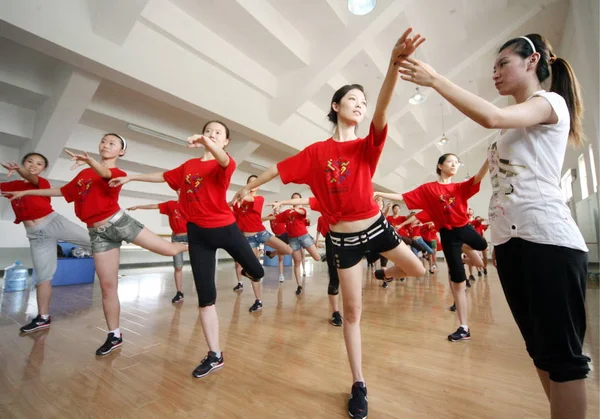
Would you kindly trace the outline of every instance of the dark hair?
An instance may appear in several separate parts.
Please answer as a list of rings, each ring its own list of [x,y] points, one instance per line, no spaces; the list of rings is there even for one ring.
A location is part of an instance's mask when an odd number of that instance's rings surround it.
[[[29,152],[31,153],[27,153],[22,159],[21,163],[23,166],[25,162],[29,157],[34,156],[38,156],[42,158],[44,162],[44,168],[47,168],[49,164],[48,159],[43,155],[39,153],[35,152]]]
[[[302,195],[300,193],[296,192],[294,192],[291,196],[292,200],[294,195],[298,195],[300,199],[301,197],[302,199]]]
[[[333,103],[339,104],[343,97],[350,91],[354,89],[359,89],[364,95],[364,89],[362,85],[356,84],[350,84],[342,87],[337,90],[334,94],[331,101],[330,110],[327,116],[329,121],[333,124],[337,126],[338,118],[338,114],[333,108]]]
[[[399,204],[395,204],[392,206],[392,210],[396,207],[400,208],[400,205]]]
[[[544,82],[548,77],[552,76],[550,91],[558,94],[564,98],[570,114],[570,120],[569,143],[576,147],[581,145],[585,137],[582,126],[583,114],[584,108],[580,93],[580,86],[572,68],[566,60],[557,57],[554,53],[551,45],[545,38],[538,34],[530,34],[526,36],[534,44],[536,52],[540,53],[540,59],[537,65],[536,72],[537,77],[540,82]],[[531,56],[534,52],[531,46],[527,40],[522,38],[515,38],[508,41],[499,49],[498,54],[508,47],[512,47],[513,52],[523,58]]]
[[[443,164],[449,156],[454,156],[458,158],[455,153],[446,153],[439,157],[438,161],[436,165],[436,172],[438,176],[441,175],[441,171],[439,167],[438,166]]]
[[[103,138],[107,136],[113,136],[118,138],[121,142],[122,146],[122,150],[126,150],[126,142],[122,136],[118,134],[114,133],[108,133],[104,134]]]
[[[227,125],[224,123],[218,120],[211,120],[207,122],[206,123],[202,130],[202,132],[203,134],[209,124],[213,123],[217,123],[223,126],[225,129],[226,138],[229,139],[230,137],[230,131]]]
[[[255,175],[252,175],[248,176],[246,184],[248,184],[252,178],[257,178],[257,176]]]

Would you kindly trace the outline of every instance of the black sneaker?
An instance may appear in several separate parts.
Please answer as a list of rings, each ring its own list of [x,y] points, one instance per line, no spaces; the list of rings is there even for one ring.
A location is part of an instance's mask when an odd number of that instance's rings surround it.
[[[216,353],[210,350],[207,355],[201,362],[199,366],[194,369],[192,375],[197,378],[201,378],[207,375],[214,370],[221,368],[224,364],[223,356],[221,353],[221,357],[217,358]]]
[[[327,260],[326,253],[321,253],[320,256],[320,261],[322,262],[326,262]]]
[[[233,289],[235,291],[243,291],[243,283],[239,282]]]
[[[242,268],[241,275],[245,277],[246,277],[252,281],[255,282],[260,282],[261,278],[255,278],[251,276],[243,269]]]
[[[39,314],[28,324],[20,328],[21,333],[29,333],[38,330],[50,327],[51,321],[51,315],[47,319],[43,319]]]
[[[108,336],[105,342],[101,347],[97,349],[96,354],[100,356],[102,355],[106,355],[112,351],[112,350],[121,346],[123,342],[123,338],[122,333],[120,337],[116,338],[112,332],[107,335]]]
[[[479,278],[480,277],[482,276],[482,271],[477,270],[479,271],[477,273]]]
[[[265,254],[268,258],[272,259],[273,258],[278,254],[276,253],[278,252],[269,250],[265,252]]]
[[[488,274],[488,273],[487,269],[484,268],[483,271],[483,273],[486,277]]]
[[[468,279],[471,281],[475,281],[477,279],[472,275],[470,275]]]
[[[382,288],[388,288],[389,284],[387,281],[384,281],[382,285]]]
[[[450,308],[449,310],[453,312],[456,312],[457,310],[456,304],[454,303]]]
[[[353,384],[351,391],[351,396],[348,403],[348,412],[351,418],[356,419],[363,419],[367,418],[368,408],[367,391],[366,387],[363,382],[357,382]]]
[[[254,304],[249,308],[249,312],[255,312],[257,311],[262,310],[263,305],[261,301],[259,300],[255,300]]]
[[[471,286],[470,281],[468,278],[466,281],[466,288],[470,288]]]
[[[296,295],[298,296],[302,294],[302,286],[298,286],[296,291],[295,292]]]
[[[337,326],[338,327],[343,325],[343,322],[342,317],[339,311],[335,311],[337,312],[333,312],[330,322],[333,326]]]
[[[184,294],[183,293],[178,291],[174,297],[173,296],[172,303],[178,303],[183,302],[184,298]]]
[[[455,342],[463,340],[470,340],[471,336],[470,334],[470,330],[466,331],[463,327],[459,327],[455,332],[449,335],[448,336],[448,340],[452,342]]]

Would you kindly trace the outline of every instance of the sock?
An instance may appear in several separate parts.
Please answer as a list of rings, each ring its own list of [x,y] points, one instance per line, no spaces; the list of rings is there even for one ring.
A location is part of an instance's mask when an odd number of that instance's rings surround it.
[[[109,331],[109,333],[113,333],[116,338],[120,338],[121,336],[120,328],[117,328],[117,329]]]
[[[465,331],[469,331],[469,329],[467,325],[460,325],[460,327],[462,327]]]
[[[221,358],[222,353],[221,352],[220,350],[219,352],[213,351],[216,355],[217,358]]]
[[[40,314],[40,316],[43,320],[47,320],[50,317],[49,314]]]
[[[243,287],[243,285],[242,281],[238,281],[238,285],[242,285]]]

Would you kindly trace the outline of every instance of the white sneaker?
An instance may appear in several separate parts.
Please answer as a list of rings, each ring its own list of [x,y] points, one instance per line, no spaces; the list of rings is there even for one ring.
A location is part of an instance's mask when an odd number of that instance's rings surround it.
[[[279,282],[284,282],[285,280],[285,279],[284,275],[279,275]]]

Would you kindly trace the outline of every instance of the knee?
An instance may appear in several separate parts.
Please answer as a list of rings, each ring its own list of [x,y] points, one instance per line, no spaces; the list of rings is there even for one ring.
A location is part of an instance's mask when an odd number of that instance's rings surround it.
[[[175,268],[175,272],[179,273],[182,272],[183,268],[181,267],[175,267],[174,270]]]
[[[113,294],[117,294],[118,283],[115,281],[100,281],[100,286],[103,297],[105,297]]]
[[[359,303],[352,303],[348,304],[344,303],[344,318],[346,322],[351,323],[356,323],[360,321],[362,310],[362,305]]]
[[[420,277],[425,275],[426,271],[425,267],[419,262],[415,262],[411,267],[407,269],[405,269],[407,276],[416,277]]]
[[[283,252],[280,252],[285,255],[289,255],[293,253],[293,249],[288,245],[286,245]]]
[[[534,365],[539,369],[548,372],[550,380],[556,382],[564,382],[585,379],[590,370],[588,363],[591,361],[590,358],[584,355],[573,355],[568,358],[556,359],[552,357],[533,357]]]

